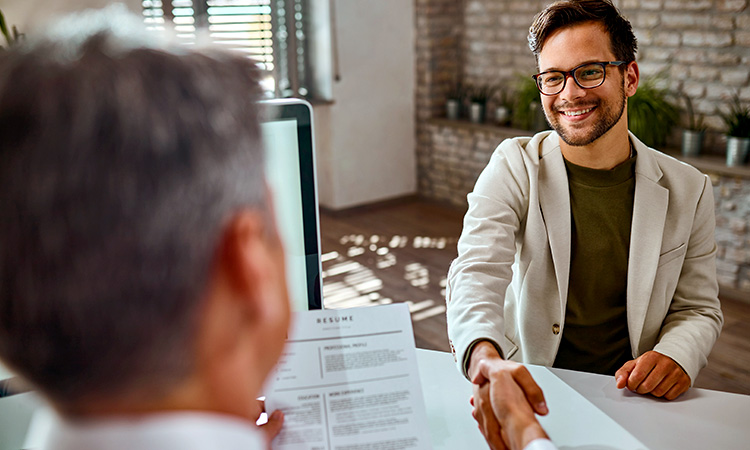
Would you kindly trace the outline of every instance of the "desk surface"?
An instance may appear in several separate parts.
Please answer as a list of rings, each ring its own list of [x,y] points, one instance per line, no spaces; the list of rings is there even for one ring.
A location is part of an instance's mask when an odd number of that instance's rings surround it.
[[[554,417],[554,421],[565,420],[568,424],[541,421],[552,438],[561,449],[596,449],[600,450],[626,448],[673,449],[746,449],[750,440],[750,396],[693,388],[677,400],[672,402],[616,389],[613,377],[537,366],[528,366],[545,393],[552,415],[556,408],[573,410]],[[428,418],[435,450],[476,449],[487,448],[470,413],[469,398],[472,386],[460,375],[450,354],[425,350],[417,350]],[[629,447],[621,441],[608,438],[606,447],[571,443],[571,435],[588,436],[603,432],[612,437],[624,431],[642,444]],[[603,414],[611,420],[609,424],[604,423]],[[601,430],[600,426],[611,427],[611,430]]]
[[[653,450],[668,449],[746,449],[750,440],[750,396],[693,388],[677,400],[670,402],[615,389],[613,377],[535,366],[528,366],[532,374],[545,392],[552,413],[541,421],[553,440],[563,450],[604,450],[649,448]],[[434,450],[479,450],[488,448],[472,417],[470,404],[471,384],[460,375],[450,354],[426,350],[417,350],[420,374]],[[18,431],[17,436],[0,433],[0,449],[15,448],[22,442],[32,411],[40,407],[39,401],[31,392],[3,399],[0,405],[0,418],[7,419],[9,414],[15,417],[9,429]]]

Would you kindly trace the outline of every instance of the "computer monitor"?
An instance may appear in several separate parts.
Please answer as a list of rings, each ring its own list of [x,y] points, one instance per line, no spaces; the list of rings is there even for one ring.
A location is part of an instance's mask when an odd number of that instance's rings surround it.
[[[261,102],[265,110],[262,125],[263,139],[266,150],[266,174],[274,200],[277,223],[286,253],[286,267],[290,298],[293,310],[322,309],[319,221],[314,148],[313,144],[312,109],[309,103],[298,99],[276,99]]]

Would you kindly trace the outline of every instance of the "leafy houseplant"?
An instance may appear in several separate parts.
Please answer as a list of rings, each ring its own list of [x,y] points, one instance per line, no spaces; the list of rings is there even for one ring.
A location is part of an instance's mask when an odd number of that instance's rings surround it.
[[[470,89],[468,94],[470,101],[470,118],[471,122],[478,123],[484,122],[486,110],[486,104],[495,92],[496,88],[492,86],[485,85],[483,86],[477,86]]]
[[[688,125],[682,132],[682,144],[681,149],[683,156],[695,157],[700,153],[705,134],[706,127],[703,122],[704,118],[702,114],[696,116],[691,99],[688,95],[683,94],[684,99],[688,116]]]
[[[504,126],[508,125],[513,113],[513,106],[514,95],[512,91],[504,89],[499,89],[497,97],[498,101],[495,113],[495,121],[497,125]]]
[[[629,129],[645,144],[651,147],[663,146],[672,128],[678,123],[679,115],[678,109],[667,100],[667,91],[656,85],[657,78],[642,80],[635,94],[628,99],[628,119]]]
[[[512,122],[514,127],[534,131],[540,131],[547,128],[546,120],[541,106],[540,93],[534,80],[527,75],[519,76],[516,92],[516,99]]]
[[[742,165],[750,151],[750,106],[743,106],[737,93],[734,93],[730,106],[729,113],[719,113],[727,126],[727,166],[733,166]]]

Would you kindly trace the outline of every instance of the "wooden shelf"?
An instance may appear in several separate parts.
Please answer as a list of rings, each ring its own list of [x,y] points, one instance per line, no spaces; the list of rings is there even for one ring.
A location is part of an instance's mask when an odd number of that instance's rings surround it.
[[[701,155],[697,157],[688,157],[681,155],[679,149],[667,148],[663,152],[695,167],[705,173],[711,173],[720,175],[750,179],[750,166],[746,165],[735,167],[727,167],[725,161],[725,157],[716,155]],[[502,136],[532,136],[534,133],[530,131],[500,126],[488,123],[477,124],[464,119],[454,120],[443,118],[431,118],[426,121],[427,124],[457,129],[468,130],[474,132],[479,132],[496,134]]]
[[[520,136],[532,136],[534,133],[530,131],[500,126],[489,123],[474,123],[464,119],[455,120],[444,118],[431,118],[426,121],[427,124],[451,128],[460,129],[505,135]]]
[[[689,157],[681,155],[678,150],[668,149],[665,153],[695,167],[705,173],[713,173],[725,176],[729,176],[750,179],[750,166],[746,165],[734,167],[727,167],[725,157],[714,155],[701,155],[697,157]]]

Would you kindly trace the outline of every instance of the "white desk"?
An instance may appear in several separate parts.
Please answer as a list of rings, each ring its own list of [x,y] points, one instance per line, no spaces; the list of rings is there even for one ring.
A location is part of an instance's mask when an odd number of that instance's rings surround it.
[[[560,369],[549,369],[568,385],[583,395],[593,404],[621,425],[651,449],[750,449],[750,396],[696,388],[692,388],[676,400],[669,401],[615,389],[613,377],[571,371]]]
[[[750,396],[693,388],[677,400],[672,402],[616,389],[614,377],[534,366],[528,366],[532,374],[545,392],[551,412],[542,422],[553,440],[563,450],[599,450],[644,448],[637,446],[631,448],[619,441],[607,440],[607,445],[571,445],[571,435],[588,436],[598,433],[619,433],[618,428],[624,429],[647,448],[654,450],[669,449],[717,449],[726,450],[750,448]],[[429,424],[435,450],[471,450],[487,448],[470,413],[469,397],[471,393],[471,384],[460,375],[450,354],[425,350],[417,350]],[[603,424],[613,430],[602,430],[599,426],[602,412],[616,423]],[[571,390],[581,394],[582,398],[575,395]]]
[[[603,450],[648,448],[652,450],[671,449],[712,449],[729,450],[750,448],[750,396],[739,395],[693,388],[676,401],[670,402],[615,389],[613,377],[535,366],[528,366],[545,393],[551,412],[542,422],[553,440],[563,450]],[[472,417],[469,401],[472,386],[459,374],[451,354],[418,349],[417,353],[430,430],[435,450],[479,450],[488,448]],[[0,450],[17,450],[21,444],[33,410],[38,409],[41,403],[34,394],[28,393],[0,399],[0,419],[13,433],[0,433]],[[581,444],[581,436],[592,442],[605,442],[608,444]],[[643,445],[629,445],[630,434]]]

